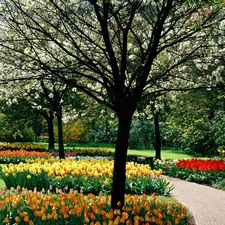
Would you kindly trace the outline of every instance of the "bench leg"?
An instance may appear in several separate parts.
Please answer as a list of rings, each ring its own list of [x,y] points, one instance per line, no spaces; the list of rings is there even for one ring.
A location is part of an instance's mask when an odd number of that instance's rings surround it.
[[[150,164],[151,170],[155,169],[154,168],[153,158],[150,158],[146,159],[147,163]]]

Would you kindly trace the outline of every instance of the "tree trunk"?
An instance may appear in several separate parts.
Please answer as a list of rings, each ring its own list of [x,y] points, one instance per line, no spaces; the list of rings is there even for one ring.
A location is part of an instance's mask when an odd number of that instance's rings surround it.
[[[159,121],[159,117],[157,112],[155,115],[154,113],[154,118],[155,134],[155,158],[157,159],[161,159],[161,141],[160,134]]]
[[[54,129],[53,124],[54,116],[52,111],[50,111],[50,115],[49,115],[47,119],[46,117],[48,124],[48,137],[49,135],[48,144],[48,149],[55,149],[54,142]]]
[[[62,118],[62,107],[58,107],[60,108],[58,109],[56,114],[57,118],[58,126],[58,141],[59,153],[59,157],[60,159],[64,159],[65,157],[64,147],[63,138],[63,133]]]
[[[119,121],[118,130],[115,153],[114,164],[113,181],[112,190],[111,207],[114,209],[121,208],[124,204],[125,187],[126,171],[126,158],[127,154],[128,146],[129,135],[132,117],[132,115],[124,115],[127,113],[123,113],[123,115],[118,115],[118,116]],[[117,205],[118,202],[120,202],[120,205]]]

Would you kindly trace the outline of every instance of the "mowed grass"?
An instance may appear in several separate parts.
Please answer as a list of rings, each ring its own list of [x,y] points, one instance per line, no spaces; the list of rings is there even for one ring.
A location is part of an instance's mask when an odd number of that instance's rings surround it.
[[[161,158],[166,159],[177,159],[188,158],[192,158],[195,157],[181,150],[171,149],[162,149],[161,152]],[[128,150],[128,154],[136,154],[146,156],[151,156],[155,157],[155,150],[151,149],[149,150]]]
[[[5,184],[3,180],[1,178],[0,180],[0,189],[5,187]]]
[[[161,158],[166,159],[176,159],[189,158],[193,158],[194,156],[183,151],[181,149],[167,148],[166,149],[162,148],[161,151]],[[133,149],[129,149],[128,152],[128,154],[136,154],[146,156],[155,156],[155,150],[153,149],[139,150]],[[101,148],[105,149],[114,150],[115,148],[110,145],[107,146],[106,143],[104,146],[100,144],[99,147],[96,143],[96,146],[90,145],[91,146],[81,145],[83,144],[75,146],[75,150],[77,148]],[[39,142],[34,143],[43,145],[46,149],[48,146],[48,144],[47,143]],[[65,150],[69,149],[73,149],[65,144]],[[58,148],[58,144],[56,143],[55,142],[55,146],[56,150]]]

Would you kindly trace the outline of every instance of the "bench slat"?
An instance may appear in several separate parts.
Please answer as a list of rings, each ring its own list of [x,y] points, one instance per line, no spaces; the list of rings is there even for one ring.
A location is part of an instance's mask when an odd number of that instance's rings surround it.
[[[132,161],[137,162],[137,158],[141,157],[139,158],[145,158],[146,162],[149,164],[150,164],[152,171],[154,169],[153,158],[155,157],[151,156],[147,156],[135,154],[131,154],[127,155],[131,160],[128,161]]]

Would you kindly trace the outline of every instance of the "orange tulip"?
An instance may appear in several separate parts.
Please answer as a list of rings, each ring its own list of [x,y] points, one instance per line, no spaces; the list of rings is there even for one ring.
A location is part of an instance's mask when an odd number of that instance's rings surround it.
[[[8,224],[9,222],[10,224],[9,218],[7,217],[4,218],[4,223]]]
[[[29,225],[34,225],[34,222],[31,220],[29,220]]]
[[[25,216],[24,217],[24,222],[29,222],[29,216],[27,215]]]

